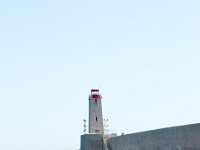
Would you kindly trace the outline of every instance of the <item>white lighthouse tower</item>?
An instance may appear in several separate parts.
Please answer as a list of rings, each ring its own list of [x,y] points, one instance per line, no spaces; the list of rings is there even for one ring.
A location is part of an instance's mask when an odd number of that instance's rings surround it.
[[[91,91],[91,95],[89,97],[89,133],[104,134],[103,123],[102,107],[101,102],[102,97],[101,96],[99,93],[99,89],[92,89]]]

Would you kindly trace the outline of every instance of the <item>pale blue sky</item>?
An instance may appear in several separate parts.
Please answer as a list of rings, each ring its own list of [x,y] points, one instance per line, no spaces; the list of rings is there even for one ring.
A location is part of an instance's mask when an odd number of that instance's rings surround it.
[[[83,118],[88,118],[88,95],[92,87],[98,87],[103,97],[103,109],[104,117],[109,119],[110,130],[115,130],[119,132],[129,133],[171,126],[200,122],[199,116],[200,97],[199,93],[200,83],[200,0],[194,0],[109,0],[94,1],[90,0],[81,1],[71,0],[36,0],[32,1],[22,0],[0,0],[0,150],[78,150],[83,127]]]

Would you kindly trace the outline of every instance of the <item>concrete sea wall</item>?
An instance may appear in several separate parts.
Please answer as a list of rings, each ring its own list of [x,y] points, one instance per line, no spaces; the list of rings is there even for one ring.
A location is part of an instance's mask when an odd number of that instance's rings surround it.
[[[149,131],[143,132],[124,135],[108,139],[108,148],[111,150],[200,150],[200,122],[199,124],[195,124],[182,126],[167,128],[160,129]]]
[[[104,144],[103,139],[103,135],[101,134],[83,134],[85,135],[81,135],[81,146],[80,150],[103,150]]]

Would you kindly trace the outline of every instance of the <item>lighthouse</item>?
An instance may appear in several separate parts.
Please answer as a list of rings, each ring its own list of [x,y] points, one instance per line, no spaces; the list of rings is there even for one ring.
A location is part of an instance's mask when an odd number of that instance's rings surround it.
[[[93,89],[92,88],[91,93],[89,96],[89,133],[96,134],[104,134],[103,122],[102,107],[101,101],[102,97],[99,93],[99,89]]]
[[[88,134],[84,132],[84,133],[85,134],[81,135],[81,145],[80,150],[108,150],[108,139],[109,139],[116,136],[116,134],[104,134],[103,122],[102,107],[101,101],[102,97],[99,92],[99,89],[93,89],[92,88],[91,93],[89,96],[89,130]],[[85,123],[84,125],[84,130],[85,132]]]

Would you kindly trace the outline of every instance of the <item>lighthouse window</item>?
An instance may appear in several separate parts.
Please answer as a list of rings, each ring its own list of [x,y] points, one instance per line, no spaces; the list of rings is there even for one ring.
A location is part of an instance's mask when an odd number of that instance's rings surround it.
[[[95,99],[95,103],[97,104],[97,99]]]
[[[96,122],[98,120],[97,116],[96,118]]]
[[[99,130],[95,130],[95,133],[99,133]]]

